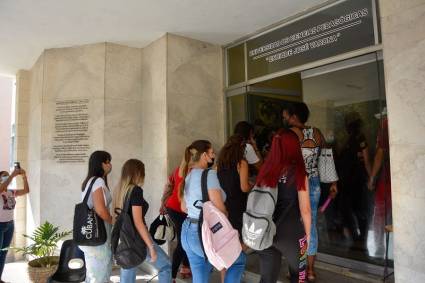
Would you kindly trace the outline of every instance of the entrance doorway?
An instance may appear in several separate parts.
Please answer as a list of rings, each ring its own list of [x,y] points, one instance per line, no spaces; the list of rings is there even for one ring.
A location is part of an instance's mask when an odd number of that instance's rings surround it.
[[[319,128],[323,134],[329,147],[333,148],[339,178],[338,185],[339,193],[324,212],[318,214],[319,258],[334,264],[353,268],[370,269],[370,265],[377,266],[392,265],[392,235],[387,239],[384,226],[391,224],[391,189],[390,182],[385,90],[383,80],[383,64],[380,52],[370,54],[261,82],[229,92],[227,98],[228,129],[229,135],[237,121],[246,120],[255,125],[256,141],[261,153],[266,154],[273,132],[282,126],[281,108],[287,103],[302,102],[306,103],[311,111],[307,125]],[[368,187],[368,182],[374,161],[380,163],[373,185]],[[328,198],[329,185],[321,183],[321,205]],[[384,149],[384,155],[379,160],[375,158],[379,150]]]

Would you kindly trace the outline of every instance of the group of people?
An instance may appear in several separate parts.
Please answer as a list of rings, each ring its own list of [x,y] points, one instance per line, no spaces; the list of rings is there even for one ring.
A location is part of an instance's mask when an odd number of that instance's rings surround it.
[[[159,282],[174,282],[182,262],[181,274],[191,273],[193,281],[197,283],[208,282],[213,268],[206,258],[199,234],[200,209],[194,204],[202,199],[201,176],[203,171],[208,168],[207,187],[209,200],[223,213],[227,216],[233,227],[241,234],[248,195],[254,185],[276,187],[279,193],[273,218],[277,226],[277,232],[272,247],[259,251],[261,283],[277,282],[283,256],[287,259],[289,268],[288,276],[291,282],[311,282],[315,280],[314,264],[318,245],[318,240],[316,224],[318,204],[320,195],[320,181],[318,173],[318,157],[321,148],[326,146],[324,138],[318,129],[306,125],[309,114],[308,107],[303,103],[290,104],[283,110],[282,117],[283,121],[288,127],[280,129],[274,133],[267,157],[263,158],[255,143],[253,125],[244,121],[237,123],[233,134],[219,152],[217,162],[215,162],[216,155],[211,143],[206,140],[196,140],[185,148],[180,166],[173,170],[163,195],[160,212],[168,214],[173,221],[177,235],[177,243],[171,262],[167,255],[154,241],[149,233],[145,218],[149,205],[144,196],[143,185],[145,178],[145,167],[142,161],[135,159],[128,160],[124,163],[117,188],[112,195],[108,185],[108,174],[112,171],[111,156],[107,151],[95,151],[90,155],[87,175],[82,184],[81,191],[81,200],[85,197],[91,183],[96,178],[88,197],[87,203],[104,222],[108,233],[107,241],[103,245],[95,246],[79,246],[85,255],[87,272],[85,282],[108,282],[111,271],[112,259],[110,244],[110,233],[115,217],[111,212],[118,208],[123,209],[125,196],[130,195],[129,213],[136,231],[145,242],[147,249],[147,261],[157,269]],[[226,270],[221,271],[221,282],[241,282],[246,263],[248,247],[244,245],[241,237],[242,250],[234,263]],[[137,268],[126,269],[121,268],[120,282],[135,282]],[[3,196],[12,177],[18,174],[25,176],[25,172],[21,170],[4,179],[1,189]],[[337,192],[336,183],[331,185],[331,193],[334,197]],[[4,228],[2,211],[0,227],[2,238]]]
[[[267,157],[264,161],[255,143],[253,126],[246,121],[238,122],[233,133],[219,152],[216,163],[216,154],[209,140],[196,140],[185,148],[181,165],[174,169],[162,196],[160,212],[169,215],[173,222],[177,237],[177,243],[171,261],[165,253],[154,241],[148,230],[145,219],[149,205],[143,196],[143,186],[145,174],[144,164],[140,160],[130,159],[123,166],[119,183],[113,197],[107,186],[107,176],[111,170],[111,155],[103,151],[96,151],[90,157],[88,174],[82,185],[82,200],[93,177],[100,177],[95,182],[87,202],[105,222],[108,227],[115,221],[110,209],[111,202],[114,209],[123,207],[124,197],[130,194],[130,206],[129,211],[135,228],[147,246],[147,262],[151,263],[158,271],[159,282],[172,282],[176,277],[180,267],[180,274],[191,274],[193,282],[208,282],[213,268],[205,255],[199,230],[200,210],[196,203],[202,199],[201,177],[204,170],[210,168],[207,177],[207,190],[209,199],[215,207],[227,216],[234,229],[238,230],[240,236],[243,228],[243,214],[246,209],[248,194],[254,185],[276,187],[279,193],[273,218],[277,226],[277,233],[272,247],[259,251],[261,282],[276,282],[280,271],[282,255],[287,259],[289,268],[288,276],[292,282],[315,281],[314,262],[318,244],[316,224],[317,212],[320,193],[320,181],[317,168],[320,149],[326,145],[323,137],[319,130],[305,125],[309,114],[307,106],[301,102],[289,106],[283,110],[283,121],[290,126],[275,132]],[[112,258],[108,240],[104,245],[91,247],[81,246],[86,258],[87,272],[87,282],[107,282],[110,274]],[[227,269],[221,271],[221,282],[241,282],[246,263],[248,248],[241,239],[242,251],[232,265]],[[134,282],[136,277],[136,268],[127,269],[121,268],[121,282]],[[331,191],[333,196],[337,193],[336,183],[331,185]]]

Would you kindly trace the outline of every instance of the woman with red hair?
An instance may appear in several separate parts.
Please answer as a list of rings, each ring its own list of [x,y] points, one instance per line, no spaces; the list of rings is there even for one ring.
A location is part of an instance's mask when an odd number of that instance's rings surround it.
[[[280,130],[273,138],[272,144],[270,152],[261,169],[257,178],[257,185],[261,186],[278,187],[278,197],[273,218],[276,225],[276,234],[273,246],[260,252],[260,263],[261,283],[271,283],[277,282],[280,269],[282,255],[286,258],[288,263],[291,283],[300,282],[306,282],[307,276],[306,272],[307,260],[306,252],[309,239],[310,239],[311,213],[308,189],[308,181],[304,163],[298,138],[292,131],[286,130]]]

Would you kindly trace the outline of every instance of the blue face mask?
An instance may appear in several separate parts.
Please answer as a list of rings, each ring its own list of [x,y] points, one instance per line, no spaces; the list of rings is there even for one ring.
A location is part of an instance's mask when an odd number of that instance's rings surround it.
[[[8,177],[9,176],[2,176],[0,180],[0,183],[3,183],[7,181]]]

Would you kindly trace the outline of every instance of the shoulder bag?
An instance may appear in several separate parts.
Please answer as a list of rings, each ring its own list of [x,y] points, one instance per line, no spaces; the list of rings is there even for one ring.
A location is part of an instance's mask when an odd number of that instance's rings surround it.
[[[98,177],[93,177],[88,189],[82,202],[76,205],[74,210],[73,231],[73,239],[78,245],[85,246],[96,246],[104,244],[106,242],[107,236],[105,227],[103,219],[98,216],[94,209],[90,209],[87,204],[88,199],[92,190],[93,185],[97,178]]]
[[[337,174],[333,156],[333,153],[331,148],[322,148],[320,152],[318,163],[318,168],[320,180],[323,183],[332,183],[338,181],[338,176]]]

